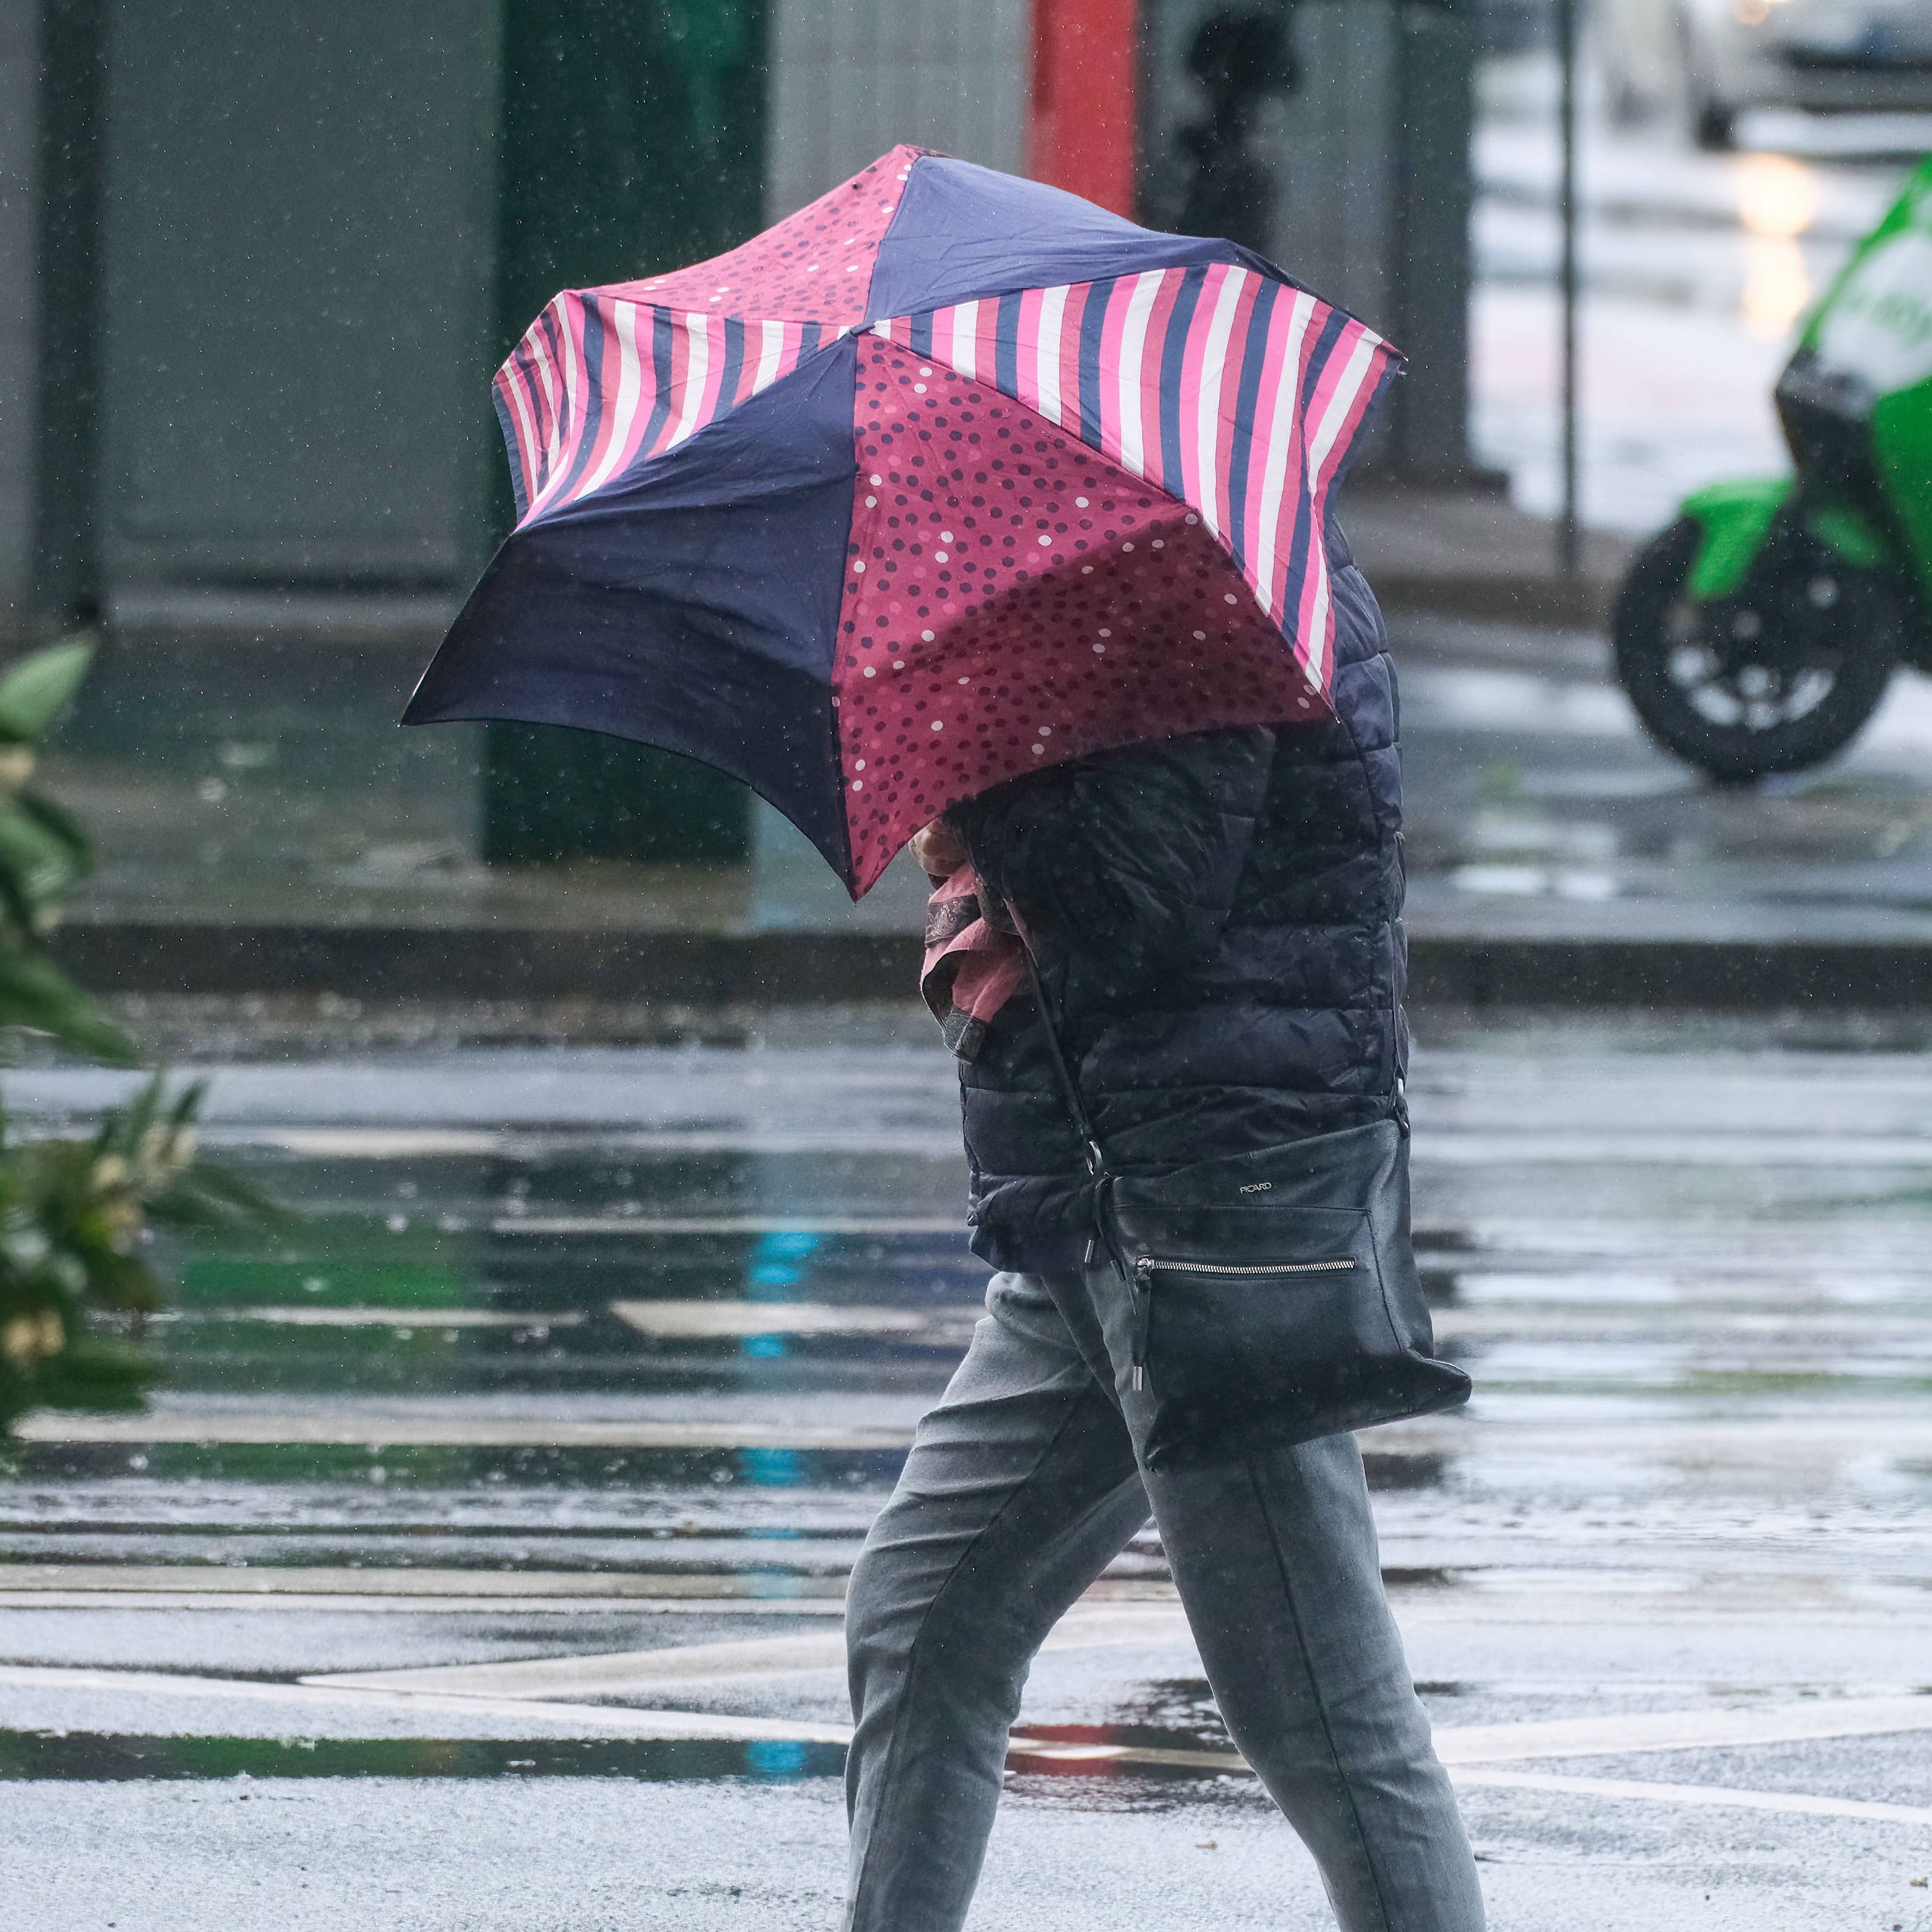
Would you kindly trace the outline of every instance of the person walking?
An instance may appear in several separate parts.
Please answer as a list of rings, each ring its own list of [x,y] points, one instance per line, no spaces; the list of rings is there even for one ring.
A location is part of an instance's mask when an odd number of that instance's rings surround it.
[[[1009,1737],[1031,1659],[1052,1628],[1153,1514],[1218,1705],[1233,1739],[1315,1858],[1343,1932],[1480,1932],[1484,1912],[1472,1857],[1385,1598],[1360,1452],[1346,1427],[1304,1440],[1292,1413],[1195,1455],[1176,1437],[1148,1281],[1135,1294],[1100,1198],[1133,1176],[1174,1177],[1183,1200],[1206,1199],[1198,1176],[1231,1173],[1230,1196],[1315,1202],[1358,1246],[1285,1271],[1329,1270],[1408,1270],[1400,776],[1395,679],[1378,609],[1332,521],[1327,542],[1336,616],[1334,716],[1318,722],[1210,731],[1112,750],[1006,782],[925,828],[913,850],[934,881],[926,987],[960,1064],[974,1250],[995,1269],[972,1344],[940,1403],[922,1422],[896,1492],[872,1527],[851,1577],[846,1617],[855,1733],[846,1777],[851,1836],[847,1932],[956,1932],[967,1917],[1000,1792]],[[1183,1263],[1209,1276],[1270,1271]]]

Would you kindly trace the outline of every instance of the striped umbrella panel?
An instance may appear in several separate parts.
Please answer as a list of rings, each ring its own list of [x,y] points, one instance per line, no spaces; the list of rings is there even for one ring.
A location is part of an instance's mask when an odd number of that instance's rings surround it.
[[[555,298],[496,375],[494,398],[508,452],[519,525],[595,494],[641,462],[665,452],[792,371],[814,350],[848,332],[813,321],[753,320],[655,307],[596,292],[570,292]]]
[[[1382,338],[1310,294],[1237,264],[1155,270],[1104,281],[1030,290],[873,323],[872,332],[968,377],[995,387],[1198,512],[1208,532],[1227,548],[1263,612],[1280,627],[1312,687],[1326,696],[1332,671],[1333,615],[1322,531],[1328,497],[1354,439],[1398,360]]]
[[[509,456],[518,524],[595,493],[641,461],[663,453],[796,368],[801,358],[864,321],[875,260],[921,150],[900,146],[796,213],[734,250],[689,268],[556,296],[526,332],[494,380],[494,400]]]

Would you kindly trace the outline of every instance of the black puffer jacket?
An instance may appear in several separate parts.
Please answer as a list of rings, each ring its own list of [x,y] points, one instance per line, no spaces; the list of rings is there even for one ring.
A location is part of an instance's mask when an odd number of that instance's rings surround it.
[[[1391,1116],[1406,1061],[1396,686],[1382,621],[1370,591],[1332,525],[1329,546],[1336,620],[1334,721],[1184,736],[1098,755],[1001,786],[952,813],[982,878],[1016,908],[1033,934],[1044,982],[1098,1133],[1114,1167],[1160,1168]],[[976,1059],[961,1066],[976,1251],[998,1268],[1053,1270],[1076,1262],[1092,1223],[1084,1167],[1030,1005],[1023,997],[1002,1012]]]

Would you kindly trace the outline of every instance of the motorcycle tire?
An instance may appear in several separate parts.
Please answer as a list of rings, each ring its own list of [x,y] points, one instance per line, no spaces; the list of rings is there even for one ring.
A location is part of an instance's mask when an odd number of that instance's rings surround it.
[[[1738,783],[1816,766],[1841,749],[1862,730],[1883,697],[1900,653],[1905,615],[1899,593],[1882,576],[1852,568],[1822,546],[1808,544],[1738,596],[1700,605],[1688,596],[1688,582],[1702,537],[1699,525],[1684,518],[1664,530],[1640,553],[1624,581],[1612,618],[1616,672],[1646,731],[1663,748],[1721,782]]]

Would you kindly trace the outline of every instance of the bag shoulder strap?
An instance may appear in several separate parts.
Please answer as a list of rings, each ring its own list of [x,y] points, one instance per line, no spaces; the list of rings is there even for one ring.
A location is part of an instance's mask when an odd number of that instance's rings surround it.
[[[1081,1095],[1077,1081],[1060,1041],[1052,1006],[1045,990],[1031,946],[1023,929],[1012,918],[1010,906],[1004,909],[1018,938],[1024,969],[1061,1096],[1078,1139],[1090,1178],[1097,1183],[1108,1178],[1106,1157]]]

